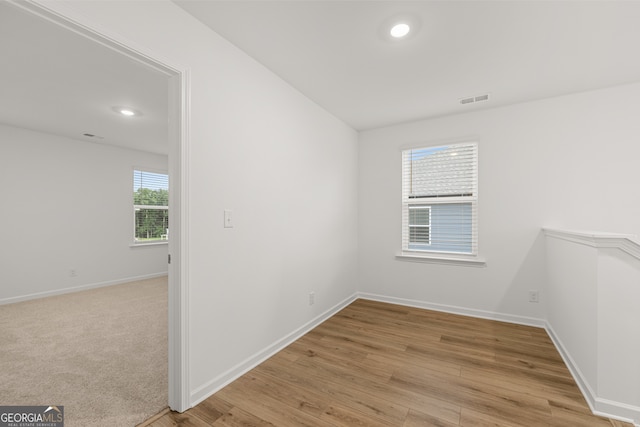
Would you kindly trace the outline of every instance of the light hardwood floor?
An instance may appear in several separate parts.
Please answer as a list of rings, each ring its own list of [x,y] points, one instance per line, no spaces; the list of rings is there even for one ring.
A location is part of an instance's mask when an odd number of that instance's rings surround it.
[[[592,415],[578,388],[550,339],[543,329],[461,316],[365,300],[358,300],[271,358],[198,405],[182,414],[169,411],[144,425],[153,427],[186,426],[410,426],[495,426],[620,427],[633,425]]]

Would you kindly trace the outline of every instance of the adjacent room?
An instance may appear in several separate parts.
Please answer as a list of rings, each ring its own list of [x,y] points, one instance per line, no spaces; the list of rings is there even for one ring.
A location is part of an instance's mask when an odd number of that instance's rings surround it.
[[[12,58],[1,72],[6,85],[0,105],[0,183],[8,202],[1,212],[3,231],[0,313],[26,303],[105,289],[124,307],[164,307],[164,317],[147,323],[167,327],[130,352],[161,354],[165,367],[163,411],[145,425],[230,425],[232,420],[252,424],[337,426],[342,425],[528,425],[640,426],[640,239],[640,199],[638,191],[640,60],[633,41],[640,40],[640,3],[625,1],[101,1],[35,1],[2,3],[1,48]],[[169,201],[148,205],[134,198],[134,170],[167,176]],[[120,296],[118,287],[135,282],[140,293],[159,279],[167,294],[152,302],[140,295]],[[36,28],[18,24],[13,14],[43,22],[67,38],[42,37]],[[145,395],[124,382],[111,407],[124,407],[127,395]],[[146,316],[127,321],[118,313],[110,331],[123,331],[123,323],[145,325]],[[3,346],[4,368],[18,370],[19,363]],[[159,226],[137,228],[143,214],[159,218]],[[44,312],[24,325],[36,328],[53,318]],[[96,425],[133,425],[99,414]],[[3,327],[16,343],[24,338],[18,325]],[[84,409],[62,401],[69,419]],[[35,55],[27,46],[51,42]],[[69,319],[69,338],[82,329]],[[103,73],[105,83],[82,86]],[[78,93],[97,95],[79,105]],[[132,361],[131,375],[145,370]],[[40,109],[53,100],[53,112]]]
[[[0,104],[0,182],[7,201],[0,216],[7,225],[2,234],[5,248],[0,291],[1,346],[0,365],[4,373],[0,393],[0,405],[67,403],[66,421],[70,425],[108,425],[113,419],[112,408],[118,407],[118,418],[126,425],[135,425],[167,406],[168,226],[167,210],[169,133],[167,116],[169,77],[78,33],[2,1],[0,5],[0,51],[5,65],[0,71],[0,79],[4,82]],[[122,114],[122,109],[136,105],[135,116]]]

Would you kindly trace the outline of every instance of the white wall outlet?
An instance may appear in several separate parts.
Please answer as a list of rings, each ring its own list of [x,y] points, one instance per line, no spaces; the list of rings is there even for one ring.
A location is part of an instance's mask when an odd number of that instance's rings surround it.
[[[69,272],[69,277],[77,277],[77,270],[75,269],[70,269]]]
[[[529,302],[536,303],[540,302],[539,301],[539,291],[537,290],[530,290],[529,293]]]
[[[309,299],[308,299],[310,307],[312,305],[314,305],[315,301],[315,291],[314,293],[313,291],[309,293]]]

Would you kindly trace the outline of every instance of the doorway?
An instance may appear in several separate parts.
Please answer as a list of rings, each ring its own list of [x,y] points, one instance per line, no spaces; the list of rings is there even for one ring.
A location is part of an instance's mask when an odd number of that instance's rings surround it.
[[[187,314],[186,257],[186,237],[183,232],[187,214],[187,182],[186,177],[188,124],[186,106],[188,102],[189,75],[187,71],[153,58],[150,54],[138,50],[125,40],[117,40],[115,36],[89,27],[77,17],[68,16],[47,8],[47,6],[27,2],[9,1],[9,7],[17,8],[70,31],[100,45],[166,76],[168,87],[168,160],[170,183],[169,191],[170,195],[169,209],[171,213],[171,239],[168,244],[169,261],[168,296],[169,392],[167,398],[169,406],[174,410],[181,411],[188,409],[189,403],[187,357],[187,333],[186,324]]]

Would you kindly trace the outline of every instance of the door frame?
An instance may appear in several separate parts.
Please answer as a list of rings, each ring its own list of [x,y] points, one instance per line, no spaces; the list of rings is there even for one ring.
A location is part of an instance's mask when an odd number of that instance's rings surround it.
[[[189,175],[189,145],[190,124],[189,120],[190,90],[190,69],[163,58],[129,40],[102,27],[81,14],[71,6],[62,2],[48,2],[44,0],[8,0],[8,3],[76,33],[156,70],[167,76],[169,88],[168,111],[169,126],[168,131],[169,152],[168,156],[170,185],[171,238],[168,244],[169,253],[168,300],[168,404],[171,409],[182,412],[190,408],[188,316],[188,261]]]

